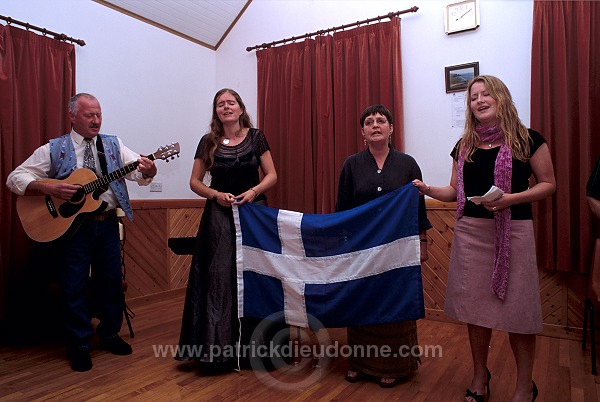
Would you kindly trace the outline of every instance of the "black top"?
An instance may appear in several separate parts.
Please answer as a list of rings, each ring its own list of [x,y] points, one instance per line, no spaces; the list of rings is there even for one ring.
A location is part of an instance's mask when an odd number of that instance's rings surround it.
[[[465,196],[467,197],[484,195],[494,183],[494,170],[496,158],[501,147],[496,147],[489,149],[477,148],[473,155],[473,162],[465,162],[463,172]],[[529,161],[522,162],[514,158],[512,158],[512,167],[511,193],[516,193],[524,191],[529,188],[529,180],[532,174],[532,170]],[[494,215],[493,211],[488,211],[482,204],[478,205],[467,200],[464,209],[464,216],[493,219]],[[532,208],[531,203],[511,205],[511,219],[516,220],[529,220],[533,219]],[[530,157],[546,142],[539,132],[528,129],[530,136]],[[457,161],[457,148],[459,141],[451,152],[452,157]]]
[[[422,179],[421,171],[416,161],[410,156],[396,150],[390,146],[390,151],[383,165],[383,169],[379,169],[375,159],[368,149],[350,156],[344,162],[340,175],[336,211],[343,211],[359,206],[410,183],[415,179]],[[424,196],[419,196],[419,231],[422,232],[432,227],[427,217]]]
[[[596,162],[593,170],[588,180],[586,188],[586,195],[596,199],[600,199],[600,155]]]
[[[264,152],[271,150],[270,149],[264,134],[261,130],[254,128],[250,128],[244,140],[239,145],[229,146],[219,144],[214,156],[214,163],[210,171],[212,178],[210,188],[214,189],[220,192],[226,192],[238,195],[259,184],[260,180],[259,176],[260,158]],[[208,134],[202,137],[196,151],[195,158],[200,158],[204,151],[206,153],[211,145]],[[254,201],[266,200],[265,194],[259,194]]]

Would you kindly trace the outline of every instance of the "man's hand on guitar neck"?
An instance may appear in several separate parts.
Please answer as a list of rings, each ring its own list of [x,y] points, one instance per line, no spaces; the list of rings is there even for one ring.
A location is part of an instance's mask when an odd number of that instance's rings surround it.
[[[70,200],[81,187],[80,185],[72,184],[62,181],[55,181],[37,180],[31,182],[27,187],[25,195],[49,195],[56,198],[66,200]]]
[[[157,173],[157,169],[153,161],[149,159],[144,155],[140,155],[142,156],[138,159],[139,164],[137,168],[137,170],[141,172],[144,179],[148,179],[154,177]]]

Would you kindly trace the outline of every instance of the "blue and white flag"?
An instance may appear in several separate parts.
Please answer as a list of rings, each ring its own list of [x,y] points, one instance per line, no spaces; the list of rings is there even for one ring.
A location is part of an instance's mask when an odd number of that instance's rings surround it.
[[[238,315],[264,318],[284,314],[286,322],[290,325],[315,328],[310,321],[316,317],[316,323],[325,327],[347,327],[418,319],[424,317],[424,308],[420,262],[420,249],[418,219],[418,189],[410,184],[356,208],[332,214],[306,214],[247,203],[233,207],[236,230],[236,252],[238,288]]]

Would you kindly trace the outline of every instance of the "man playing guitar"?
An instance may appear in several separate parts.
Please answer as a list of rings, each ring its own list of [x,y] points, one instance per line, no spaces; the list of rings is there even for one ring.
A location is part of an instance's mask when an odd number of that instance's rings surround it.
[[[90,313],[85,301],[88,285],[92,286],[98,307],[97,316],[100,321],[96,330],[99,341],[98,348],[119,355],[132,354],[131,346],[118,336],[123,318],[122,275],[119,230],[115,208],[121,207],[130,220],[133,215],[124,178],[105,180],[104,184],[109,184],[93,195],[81,190],[90,184],[69,178],[81,176],[84,171],[94,183],[129,164],[130,168],[125,178],[135,181],[140,185],[148,185],[157,172],[154,161],[130,150],[114,135],[100,134],[102,115],[100,103],[92,94],[80,93],[71,98],[67,107],[72,125],[72,131],[40,147],[8,176],[7,185],[11,190],[25,200],[43,199],[40,216],[48,216],[48,221],[67,219],[68,236],[52,236],[49,240],[57,239],[55,243],[60,255],[59,280],[64,308],[64,320],[67,344],[67,352],[73,371],[86,371],[92,368],[90,352],[93,329]],[[24,219],[20,217],[27,231]],[[90,207],[85,207],[89,200]]]

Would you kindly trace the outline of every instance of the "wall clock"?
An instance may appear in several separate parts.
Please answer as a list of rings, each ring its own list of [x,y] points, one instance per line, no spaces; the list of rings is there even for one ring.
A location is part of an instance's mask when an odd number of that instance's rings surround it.
[[[479,18],[479,0],[465,0],[460,2],[448,4],[445,9],[445,30],[446,34],[452,34],[465,31],[477,29],[480,25]]]

